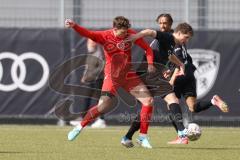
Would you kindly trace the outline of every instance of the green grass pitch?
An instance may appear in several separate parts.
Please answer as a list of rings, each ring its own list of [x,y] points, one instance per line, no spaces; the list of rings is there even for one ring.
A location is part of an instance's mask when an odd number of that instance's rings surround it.
[[[71,127],[45,126],[34,126],[28,125],[24,126],[8,125],[1,125],[0,132],[0,160],[82,160],[161,160],[231,160],[236,160],[240,159],[240,128],[208,128],[202,127],[203,133],[199,141],[192,142],[188,145],[168,145],[167,141],[174,139],[175,135],[173,128],[167,127],[151,127],[149,131],[150,139],[154,149],[144,149],[136,145],[135,147],[130,149],[123,147],[120,143],[121,138],[127,130],[127,127],[109,127],[105,129],[97,129],[85,128],[76,140],[71,142],[67,141],[67,132],[73,128]],[[135,141],[136,136],[135,134],[134,141]]]

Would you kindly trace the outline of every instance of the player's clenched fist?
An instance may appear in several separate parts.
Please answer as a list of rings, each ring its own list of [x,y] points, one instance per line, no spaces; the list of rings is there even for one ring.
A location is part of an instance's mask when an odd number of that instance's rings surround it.
[[[72,28],[75,24],[75,22],[74,21],[70,19],[66,19],[65,22],[65,27],[68,28]]]

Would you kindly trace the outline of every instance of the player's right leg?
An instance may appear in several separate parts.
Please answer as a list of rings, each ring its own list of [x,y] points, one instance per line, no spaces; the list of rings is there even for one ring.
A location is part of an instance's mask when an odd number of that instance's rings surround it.
[[[193,112],[198,113],[205,110],[209,109],[211,106],[215,106],[219,108],[222,112],[228,112],[229,109],[227,104],[217,95],[214,95],[212,99],[208,101],[202,101],[196,102],[196,97],[188,96],[186,99],[186,103],[189,108],[190,111]]]
[[[229,109],[227,104],[225,104],[227,103],[223,101],[218,95],[214,95],[211,101],[213,105],[217,106],[222,112],[229,112]]]
[[[84,127],[97,118],[100,114],[105,113],[106,113],[115,105],[115,101],[114,101],[113,97],[105,96],[106,95],[102,96],[101,95],[100,101],[99,99],[98,105],[95,106],[90,109],[89,109],[87,113],[83,119],[80,124],[73,128],[73,130],[69,132],[68,136],[68,140],[71,141],[75,139],[80,133]]]
[[[155,97],[160,97],[164,98],[167,95],[173,91],[173,87],[162,77],[162,73],[163,68],[165,68],[165,67],[161,65],[159,70],[156,72],[154,77],[157,77],[154,79],[149,79],[147,75],[147,74],[142,76],[141,78],[146,85],[150,87],[148,88],[151,94]],[[123,137],[121,142],[123,142],[122,144],[127,147],[132,146],[132,138],[134,134],[134,133],[140,129],[140,114],[138,114],[131,124],[131,125],[128,131],[124,137]],[[124,143],[124,139],[126,139],[129,143],[131,140],[131,144],[127,143]],[[140,143],[141,141],[140,142],[137,138],[137,142]],[[158,78],[161,77],[163,78],[161,79]]]
[[[185,97],[186,103],[190,111],[193,112],[198,113],[208,109],[212,106],[212,104],[210,100],[208,101],[204,101],[196,102],[197,97],[196,84],[196,79],[194,78],[188,80],[188,83],[185,83],[181,88],[181,90],[176,90],[177,94],[179,92]]]

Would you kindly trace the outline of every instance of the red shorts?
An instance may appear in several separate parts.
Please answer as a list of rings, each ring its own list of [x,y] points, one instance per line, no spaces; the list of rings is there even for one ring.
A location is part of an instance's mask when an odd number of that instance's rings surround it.
[[[109,92],[113,94],[114,95],[116,95],[118,88],[122,87],[124,89],[129,92],[132,89],[137,86],[142,82],[138,75],[134,72],[129,72],[126,77],[120,78],[113,78],[111,75],[107,74],[105,75],[102,88],[102,91],[107,92]]]

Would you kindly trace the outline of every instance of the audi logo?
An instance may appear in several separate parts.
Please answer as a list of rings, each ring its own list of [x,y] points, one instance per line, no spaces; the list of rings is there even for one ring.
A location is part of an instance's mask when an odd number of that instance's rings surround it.
[[[17,55],[13,53],[9,52],[4,52],[0,53],[0,81],[2,80],[3,74],[3,67],[1,61],[1,60],[6,59],[11,59],[13,62],[11,68],[11,76],[13,83],[9,84],[4,84],[0,82],[0,91],[5,91],[7,92],[12,91],[18,88],[24,91],[31,92],[35,91],[43,87],[46,83],[48,79],[49,75],[49,68],[48,64],[44,58],[40,55],[36,53],[32,52],[27,52],[20,55]],[[43,73],[41,78],[37,83],[29,85],[28,84],[24,84],[24,81],[27,73],[26,72],[26,67],[24,61],[24,60],[28,60],[26,59],[32,59],[38,62],[41,66],[43,70]],[[18,73],[18,68],[19,70],[19,76]]]

